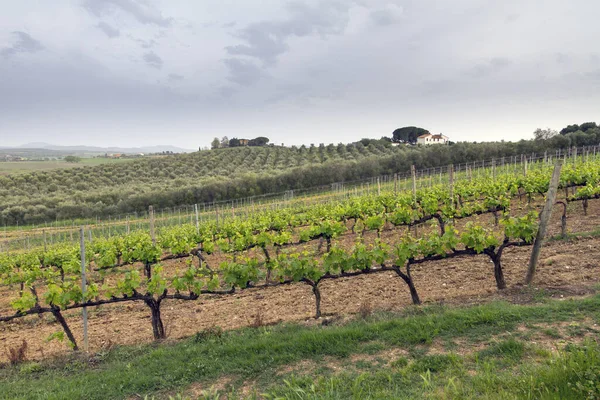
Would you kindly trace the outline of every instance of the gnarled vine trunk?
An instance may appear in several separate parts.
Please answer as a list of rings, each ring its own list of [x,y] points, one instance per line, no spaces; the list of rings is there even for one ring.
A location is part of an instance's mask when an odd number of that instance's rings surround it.
[[[160,304],[161,306],[161,300],[156,300],[152,298],[150,299],[146,299],[145,302],[151,310],[151,320],[153,331],[154,339],[157,340],[165,339],[166,337],[164,326],[161,317]]]
[[[318,287],[318,283],[316,283],[312,286],[314,297],[315,295],[315,307],[316,305],[315,318],[317,319],[321,317],[321,296],[320,291]]]
[[[410,261],[406,267],[406,274],[401,271],[400,267],[396,266],[393,267],[394,271],[403,279],[409,288],[410,293],[412,301],[414,305],[420,305],[421,303],[420,299],[412,278],[410,271]]]
[[[67,337],[72,344],[73,350],[78,351],[78,346],[76,341],[71,330],[63,316],[61,312],[59,307],[51,306],[51,312],[55,318],[60,324]]]
[[[494,274],[497,287],[500,291],[506,288],[506,284],[504,276],[501,262],[500,257],[496,256],[495,255],[492,259],[494,266]]]

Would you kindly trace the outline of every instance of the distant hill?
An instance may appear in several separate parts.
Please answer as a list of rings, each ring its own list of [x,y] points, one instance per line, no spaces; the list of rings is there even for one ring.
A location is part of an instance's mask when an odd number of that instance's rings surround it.
[[[0,147],[4,150],[12,149],[17,150],[29,149],[30,150],[36,149],[58,151],[68,153],[125,153],[129,154],[146,153],[154,153],[167,152],[167,151],[175,153],[190,153],[198,150],[186,149],[168,145],[162,145],[138,147],[129,148],[115,147],[78,146],[65,146],[57,145],[41,142],[34,142],[15,147]]]

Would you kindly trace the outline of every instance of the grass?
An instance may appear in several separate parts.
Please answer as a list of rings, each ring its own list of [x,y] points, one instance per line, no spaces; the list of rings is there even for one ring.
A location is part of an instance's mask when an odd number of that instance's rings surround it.
[[[217,381],[228,382],[219,393],[215,388],[209,398],[225,394],[240,396],[242,387],[251,381],[257,392],[265,394],[267,398],[323,399],[370,398],[545,398],[581,398],[585,390],[600,397],[600,387],[595,387],[600,369],[600,348],[592,342],[578,347],[572,346],[558,356],[536,349],[534,345],[505,337],[524,324],[536,329],[534,324],[549,324],[573,320],[583,329],[586,321],[600,321],[600,295],[583,299],[554,301],[533,305],[514,305],[503,302],[460,308],[433,306],[410,308],[402,313],[380,313],[342,325],[308,326],[289,324],[272,327],[249,328],[224,332],[217,329],[202,332],[191,338],[173,343],[120,347],[95,355],[91,361],[80,357],[10,366],[0,369],[0,398],[21,399],[91,399],[164,398],[183,393],[192,383],[208,389]],[[428,354],[433,342],[451,343],[456,341],[466,343],[469,348],[480,343],[485,349],[476,352]],[[383,357],[390,348],[404,352],[391,361]],[[313,367],[293,368],[303,362]],[[254,397],[251,389],[243,393]]]
[[[591,231],[585,232],[577,232],[567,233],[565,238],[560,235],[556,235],[548,238],[547,241],[555,241],[574,240],[582,238],[595,238],[600,237],[600,227]]]
[[[526,363],[513,370],[502,370],[487,362],[471,363],[470,367],[475,369],[468,373],[462,363],[447,363],[445,372],[428,370],[420,374],[409,373],[406,369],[385,368],[373,373],[349,374],[313,379],[309,377],[293,378],[270,389],[263,397],[276,399],[407,399],[420,398],[453,399],[595,399],[600,396],[600,346],[589,343],[584,345],[572,347],[557,356],[549,357],[541,363]]]

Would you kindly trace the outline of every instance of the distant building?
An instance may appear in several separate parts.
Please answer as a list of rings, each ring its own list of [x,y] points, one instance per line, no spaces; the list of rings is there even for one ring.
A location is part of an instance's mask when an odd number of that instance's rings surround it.
[[[417,139],[417,144],[423,144],[427,145],[430,144],[445,144],[449,141],[448,137],[441,134],[426,134],[419,136]]]
[[[248,146],[249,142],[249,140],[247,139],[239,139],[239,145],[242,146]]]

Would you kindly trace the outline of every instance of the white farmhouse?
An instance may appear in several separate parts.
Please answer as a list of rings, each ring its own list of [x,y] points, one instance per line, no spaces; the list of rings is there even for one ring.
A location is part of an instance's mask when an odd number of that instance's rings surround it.
[[[417,144],[422,144],[426,145],[431,144],[445,144],[449,141],[448,137],[441,134],[434,134],[436,135],[429,134],[425,134],[420,136],[417,138]]]

